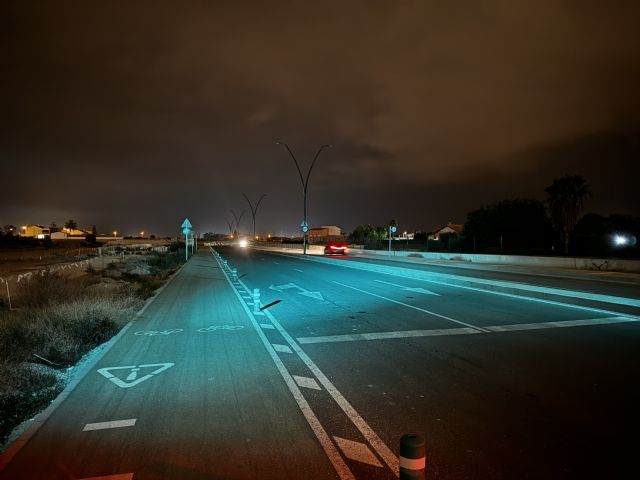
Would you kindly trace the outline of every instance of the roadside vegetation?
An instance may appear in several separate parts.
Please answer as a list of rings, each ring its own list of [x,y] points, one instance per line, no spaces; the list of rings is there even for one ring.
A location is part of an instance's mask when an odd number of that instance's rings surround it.
[[[142,306],[145,299],[149,298],[183,262],[182,256],[176,252],[151,254],[109,263],[99,270],[89,266],[85,274],[74,278],[47,271],[21,283],[10,312],[6,305],[0,305],[0,445],[4,444],[15,427],[47,406],[65,386],[74,367],[86,354],[115,335],[135,314]]]

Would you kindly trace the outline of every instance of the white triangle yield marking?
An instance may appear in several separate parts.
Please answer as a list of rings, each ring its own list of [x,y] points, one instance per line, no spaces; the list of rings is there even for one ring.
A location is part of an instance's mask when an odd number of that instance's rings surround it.
[[[363,463],[365,463],[382,468],[383,466],[366,444],[334,436],[334,439],[339,447],[347,458]]]
[[[116,385],[122,388],[129,388],[137,385],[170,368],[176,364],[172,363],[159,363],[157,364],[147,364],[136,366],[111,367],[99,369],[98,372]],[[150,368],[153,367],[158,367],[144,376],[137,376],[141,369]],[[119,373],[128,373],[124,380],[121,379],[110,372],[120,370],[124,370]]]

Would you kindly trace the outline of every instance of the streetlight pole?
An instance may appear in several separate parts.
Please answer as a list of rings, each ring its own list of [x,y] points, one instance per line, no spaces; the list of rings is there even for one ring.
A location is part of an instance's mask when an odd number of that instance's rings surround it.
[[[246,208],[245,211],[244,209],[238,217],[235,212],[232,210],[230,210],[236,222],[236,233],[240,232],[239,231],[239,228],[240,222],[243,216],[246,211]]]
[[[326,148],[331,148],[332,145],[325,144],[320,146],[310,166],[305,179],[298,163],[293,153],[288,145],[283,142],[277,141],[276,144],[284,146],[290,155],[294,162],[298,171],[303,189],[303,222],[302,226],[303,234],[303,254],[306,255],[307,247],[307,232],[308,228],[306,212],[307,214],[307,196],[308,184],[311,172],[321,152]]]
[[[256,204],[255,208],[253,207],[251,202],[246,194],[242,193],[244,194],[242,194],[249,204],[253,219],[253,240],[257,239],[256,238],[256,215],[259,207],[262,200],[266,195],[267,194],[263,194],[259,199]]]

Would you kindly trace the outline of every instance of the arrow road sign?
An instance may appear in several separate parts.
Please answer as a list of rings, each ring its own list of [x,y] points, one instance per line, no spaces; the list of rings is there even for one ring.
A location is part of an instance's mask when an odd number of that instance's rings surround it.
[[[419,287],[408,287],[380,280],[374,280],[377,282],[397,287],[402,289],[402,290],[411,292],[416,293],[420,293],[437,296],[441,296],[438,294],[429,290]]]
[[[186,229],[192,229],[192,225],[189,220],[188,218],[185,218],[184,222],[182,223],[181,228]]]
[[[325,301],[321,293],[317,291],[313,292],[305,289],[293,283],[287,283],[289,284],[277,285],[272,285],[268,288],[282,293],[283,290],[291,289],[295,289],[299,290],[297,293],[304,296],[322,301]]]
[[[98,370],[99,373],[121,388],[129,388],[137,385],[170,368],[176,364],[172,363],[159,363],[157,364],[151,364],[103,368]],[[139,375],[141,371],[148,372],[143,375]],[[124,377],[124,379],[122,379],[115,375],[120,375]]]

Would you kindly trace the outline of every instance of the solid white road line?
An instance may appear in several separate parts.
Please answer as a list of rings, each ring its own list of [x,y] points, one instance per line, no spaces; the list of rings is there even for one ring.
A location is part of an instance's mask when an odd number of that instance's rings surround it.
[[[464,328],[439,329],[423,330],[398,331],[369,333],[336,335],[311,337],[300,337],[296,339],[299,343],[304,344],[326,343],[375,340],[393,339],[417,337],[425,337],[454,335],[475,334],[484,333],[477,329],[464,327]]]
[[[309,425],[339,476],[341,480],[354,480],[356,479],[331,439],[324,429],[319,420],[306,400],[295,381],[284,365],[259,326],[254,315],[241,298],[239,291],[232,284],[228,275],[223,269],[222,271],[233,290],[239,300],[241,305],[275,365]],[[220,267],[222,261],[216,257],[215,259]],[[248,292],[247,286],[240,282],[243,288]]]
[[[604,318],[586,319],[518,324],[509,324],[483,327],[488,331],[482,332],[476,329],[462,328],[400,331],[350,334],[310,337],[300,337],[296,339],[300,344],[311,344],[379,340],[418,337],[426,337],[473,334],[499,332],[534,330],[557,328],[575,327],[640,322],[640,318],[634,317],[606,317]]]
[[[312,372],[326,390],[364,437],[393,472],[398,476],[399,474],[399,465],[397,457],[358,413],[355,409],[304,351],[300,347],[299,345],[280,324],[270,311],[265,311],[267,316],[299,357]]]
[[[488,331],[481,327],[475,326],[431,311],[386,297],[351,286],[335,281],[331,282],[342,286],[348,288],[394,303],[438,317],[464,326],[470,328],[483,332]]]
[[[517,331],[526,330],[533,330],[553,328],[574,327],[580,326],[601,325],[635,322],[640,321],[640,318],[622,317],[605,317],[607,318],[586,319],[565,321],[545,322],[521,324],[502,325],[485,327],[487,329],[493,332]]]
[[[103,422],[86,424],[82,431],[88,431],[108,429],[126,427],[134,426],[136,422],[136,419],[128,419],[126,420],[122,420]]]

